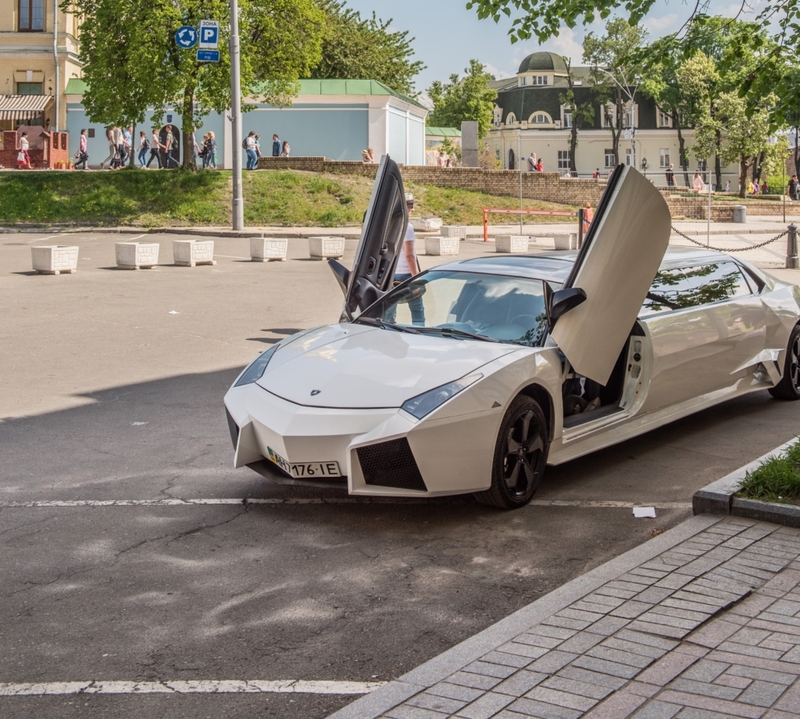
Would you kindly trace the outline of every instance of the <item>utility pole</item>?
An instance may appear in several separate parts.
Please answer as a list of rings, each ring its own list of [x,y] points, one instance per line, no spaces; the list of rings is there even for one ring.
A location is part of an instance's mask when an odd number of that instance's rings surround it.
[[[244,230],[242,183],[242,163],[241,146],[242,140],[241,117],[240,49],[238,23],[238,0],[230,0],[231,21],[230,26],[231,87],[231,113],[230,117],[232,125],[232,159],[233,177],[232,188],[233,192],[232,207],[232,230]]]

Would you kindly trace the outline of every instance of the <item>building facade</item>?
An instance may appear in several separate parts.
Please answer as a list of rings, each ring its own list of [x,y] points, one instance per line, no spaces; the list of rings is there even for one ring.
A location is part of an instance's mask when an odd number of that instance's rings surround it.
[[[243,137],[252,131],[259,135],[263,154],[271,154],[273,133],[289,142],[292,156],[323,156],[330,159],[360,161],[363,149],[372,148],[376,158],[387,153],[402,164],[425,165],[425,120],[428,110],[417,102],[374,80],[301,80],[299,94],[289,107],[277,107],[261,103],[252,96],[244,101],[255,109],[242,114]],[[89,121],[82,103],[82,95],[90,90],[84,81],[73,78],[67,86],[67,122],[72,152],[76,150],[81,128],[87,130],[90,165],[97,166],[108,154],[105,128]],[[204,118],[195,135],[197,142],[210,130],[214,131],[218,145],[217,162],[220,168],[232,168],[232,127],[227,115],[213,112]],[[174,111],[166,110],[165,124],[180,125],[180,118]],[[145,129],[149,137],[151,127],[147,126],[138,130]]]
[[[0,130],[11,130],[23,125],[40,126],[47,129],[65,130],[67,114],[64,92],[69,78],[80,77],[80,63],[78,59],[78,23],[75,16],[60,9],[60,0],[0,0]]]
[[[570,138],[573,118],[563,100],[568,90],[568,70],[563,58],[555,53],[536,52],[523,59],[516,77],[492,82],[498,93],[493,126],[486,139],[503,169],[527,169],[527,159],[532,152],[542,159],[545,171],[567,174],[571,167]],[[633,164],[658,184],[664,184],[666,170],[674,163],[678,185],[685,183],[676,170],[680,167],[678,134],[670,115],[657,106],[653,100],[639,93],[633,93],[633,102],[626,102],[618,150],[618,162]],[[593,119],[580,124],[574,160],[578,176],[589,177],[596,173],[605,177],[615,164],[609,116],[614,119],[615,111],[607,112],[592,81],[589,67],[572,67],[574,101],[578,106],[587,103],[593,107]],[[689,158],[689,174],[705,168],[691,153],[695,132],[690,128],[681,128]],[[735,179],[738,174],[736,166],[723,167],[723,178]]]

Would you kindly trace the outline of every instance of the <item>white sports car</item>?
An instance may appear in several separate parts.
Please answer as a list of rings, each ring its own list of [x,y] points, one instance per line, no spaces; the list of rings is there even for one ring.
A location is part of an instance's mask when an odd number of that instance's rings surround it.
[[[672,221],[661,194],[633,168],[621,166],[614,171],[581,251],[459,260],[431,268],[391,290],[391,281],[408,220],[401,176],[395,162],[382,158],[352,271],[330,261],[346,296],[342,322],[296,333],[268,349],[243,371],[225,397],[236,467],[246,466],[281,483],[346,487],[350,494],[416,497],[474,493],[480,501],[508,509],[526,504],[536,491],[546,464],[560,464],[742,394],[766,389],[780,399],[800,399],[800,289],[771,279],[746,262],[704,250],[667,249]]]

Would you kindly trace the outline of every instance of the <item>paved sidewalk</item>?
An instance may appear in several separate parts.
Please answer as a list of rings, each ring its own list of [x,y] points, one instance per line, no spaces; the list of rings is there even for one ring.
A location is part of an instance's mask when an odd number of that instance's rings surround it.
[[[544,719],[623,719],[720,719],[727,717],[786,719],[800,715],[800,530],[742,518],[700,515],[564,586],[386,686],[335,713],[330,719],[442,719],[446,717],[473,719],[538,717]]]

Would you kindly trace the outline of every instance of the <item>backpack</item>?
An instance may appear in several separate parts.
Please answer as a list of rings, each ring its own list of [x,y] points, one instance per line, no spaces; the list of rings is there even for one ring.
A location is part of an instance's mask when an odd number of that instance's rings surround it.
[[[149,140],[145,138],[142,142],[142,147],[145,151],[150,149],[150,144]]]
[[[247,141],[245,137],[242,142],[242,147],[243,149],[247,149]]]

